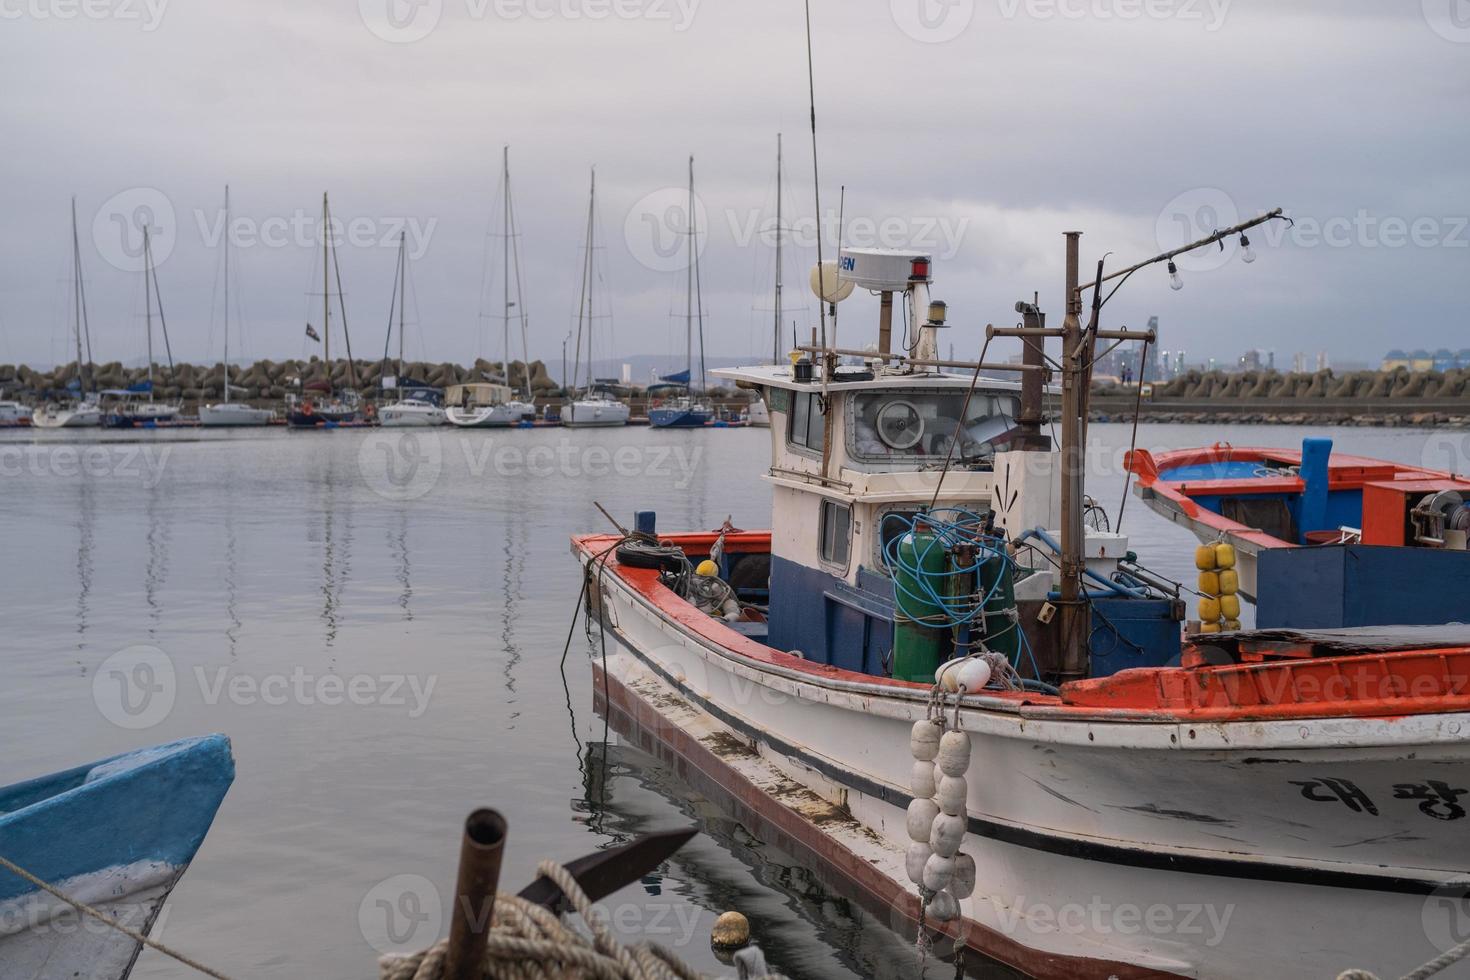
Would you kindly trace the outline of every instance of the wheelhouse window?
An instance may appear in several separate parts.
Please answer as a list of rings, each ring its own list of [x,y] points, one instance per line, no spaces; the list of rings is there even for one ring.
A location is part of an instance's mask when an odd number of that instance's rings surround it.
[[[820,552],[822,560],[827,563],[845,568],[849,563],[852,515],[850,507],[844,504],[824,499],[821,503],[820,528]]]
[[[960,466],[981,464],[1009,443],[1019,402],[1015,395],[975,392],[966,408],[964,391],[887,391],[855,394],[850,400],[849,451],[854,458],[869,461],[912,461],[943,460],[954,442],[953,461]]]
[[[790,423],[788,433],[788,443],[817,452],[823,451],[825,438],[824,419],[819,394],[814,392],[793,392],[791,398]]]

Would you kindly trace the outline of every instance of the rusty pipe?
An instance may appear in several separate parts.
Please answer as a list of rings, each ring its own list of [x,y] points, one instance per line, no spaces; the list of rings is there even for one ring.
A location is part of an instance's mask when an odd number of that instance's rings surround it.
[[[482,808],[471,813],[465,822],[444,972],[445,980],[480,980],[490,932],[507,828],[506,819],[497,810]]]

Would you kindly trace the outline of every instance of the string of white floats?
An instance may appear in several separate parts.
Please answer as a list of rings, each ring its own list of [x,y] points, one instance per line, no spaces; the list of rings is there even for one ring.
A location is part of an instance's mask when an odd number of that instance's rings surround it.
[[[972,857],[960,851],[967,828],[968,773],[971,750],[970,737],[956,725],[946,726],[942,708],[936,715],[917,722],[911,730],[910,746],[913,763],[909,788],[913,798],[907,810],[906,828],[911,841],[906,854],[906,873],[916,886],[928,914],[942,923],[960,915],[960,901],[970,897],[976,886],[976,864]],[[980,692],[989,682],[992,671],[987,660],[979,656],[948,662],[937,672],[936,697],[946,692],[957,695]]]

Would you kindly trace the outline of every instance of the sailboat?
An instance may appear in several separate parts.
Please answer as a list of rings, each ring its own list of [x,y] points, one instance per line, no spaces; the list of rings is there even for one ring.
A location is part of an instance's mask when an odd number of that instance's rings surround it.
[[[618,399],[610,384],[593,378],[592,358],[593,292],[596,277],[595,256],[595,168],[592,173],[586,236],[586,251],[583,268],[583,289],[578,312],[578,361],[582,353],[581,343],[584,332],[586,337],[586,383],[580,395],[576,396],[568,407],[562,421],[565,426],[574,428],[623,426],[627,424],[630,414],[628,405]]]
[[[84,384],[83,337],[87,336],[90,349],[90,336],[87,318],[81,258],[77,228],[75,197],[71,202],[73,252],[73,330],[76,349],[76,376],[67,387],[77,393],[74,402],[48,402],[32,414],[32,425],[42,429],[61,428],[94,427],[101,424],[102,413],[94,395],[86,392]]]
[[[693,327],[698,322],[701,353],[701,380],[703,371],[703,317],[698,268],[697,227],[694,187],[694,159],[689,157],[688,218],[688,247],[689,261],[686,267],[686,370],[661,379],[661,383],[650,386],[648,392],[650,400],[649,418],[651,426],[665,428],[701,428],[710,421],[712,413],[709,405],[697,398],[692,386]]]
[[[328,196],[323,193],[322,229],[323,239],[323,327],[320,337],[323,348],[322,362],[325,378],[303,383],[301,392],[287,395],[287,420],[292,427],[310,428],[356,421],[360,409],[360,399],[355,387],[355,369],[351,356],[350,340],[345,313],[345,300],[342,296],[340,271],[332,241]],[[335,270],[338,288],[337,292],[348,356],[347,363],[350,387],[341,390],[333,389],[331,378],[332,363],[330,355],[331,277]],[[309,336],[316,337],[309,323],[306,330]]]
[[[229,350],[230,274],[230,215],[229,186],[225,187],[224,214],[223,290],[224,302],[224,347],[222,393],[223,399],[220,403],[199,406],[199,421],[202,426],[221,427],[262,426],[268,424],[275,415],[270,409],[256,408],[245,403],[231,401]]]
[[[515,245],[516,234],[511,193],[507,145],[503,150],[503,195],[502,306],[504,379],[452,386],[447,393],[447,416],[450,423],[460,427],[473,428],[517,426],[536,417],[530,386],[526,314],[520,284],[519,252]],[[509,385],[510,357],[510,324],[514,311],[519,319],[527,368],[523,393],[517,393]],[[513,261],[516,286],[516,300],[509,299]]]
[[[143,240],[145,303],[145,328],[147,359],[147,378],[124,389],[105,389],[100,395],[109,402],[102,421],[105,426],[116,428],[129,428],[154,425],[160,422],[172,421],[181,411],[180,404],[156,401],[155,394],[153,335],[152,330],[154,305],[156,300],[171,373],[173,369],[171,353],[168,347],[166,324],[152,254],[149,228],[145,225],[143,229]]]
[[[392,338],[395,309],[397,314],[398,344],[397,373],[392,379],[393,389],[401,393],[395,401],[382,407],[378,413],[380,426],[389,427],[410,427],[443,425],[446,421],[446,413],[431,396],[427,387],[404,383],[404,310],[407,300],[407,272],[406,237],[401,232],[393,300],[390,304],[388,334],[385,340],[384,362],[387,363],[387,350]],[[386,385],[389,379],[385,378],[382,383]]]

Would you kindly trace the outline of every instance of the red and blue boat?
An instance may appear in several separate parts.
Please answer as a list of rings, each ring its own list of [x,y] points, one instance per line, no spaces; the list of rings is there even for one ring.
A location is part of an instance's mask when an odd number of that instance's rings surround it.
[[[1223,542],[1234,546],[1241,594],[1257,603],[1257,622],[1265,627],[1324,628],[1390,625],[1429,625],[1466,620],[1464,601],[1450,585],[1470,572],[1470,478],[1443,471],[1335,452],[1330,438],[1306,438],[1299,450],[1233,446],[1227,443],[1157,453],[1134,449],[1126,461],[1136,480],[1134,490],[1151,510],[1190,530],[1203,543]]]

